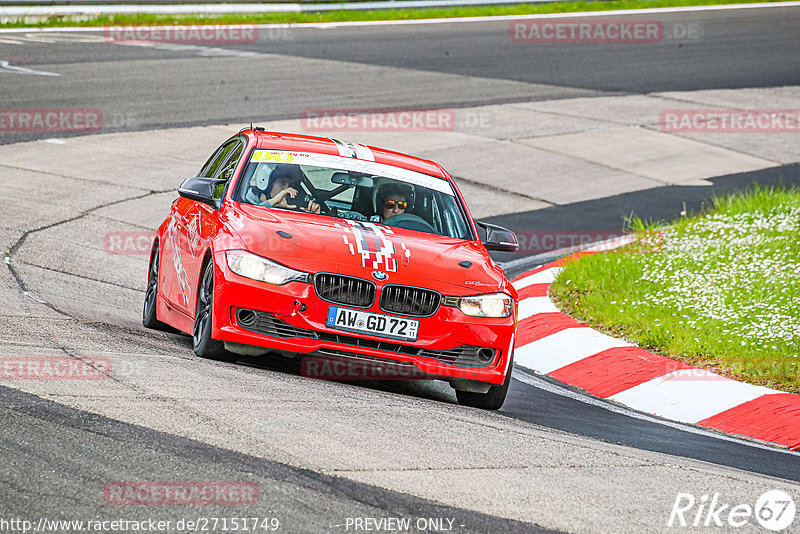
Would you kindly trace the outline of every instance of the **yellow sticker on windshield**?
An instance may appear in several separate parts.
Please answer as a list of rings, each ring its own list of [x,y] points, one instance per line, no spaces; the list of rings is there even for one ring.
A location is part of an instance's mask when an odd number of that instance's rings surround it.
[[[276,152],[265,150],[258,150],[253,153],[250,161],[281,163],[289,163],[294,160],[294,156],[287,152]]]

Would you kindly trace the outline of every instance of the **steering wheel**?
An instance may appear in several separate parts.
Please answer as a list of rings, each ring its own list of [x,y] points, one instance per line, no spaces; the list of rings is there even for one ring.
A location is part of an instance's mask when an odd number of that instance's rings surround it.
[[[433,226],[426,221],[421,217],[417,215],[409,213],[401,213],[387,218],[382,224],[389,226],[432,233],[437,233]]]
[[[319,205],[322,213],[329,215],[335,214],[334,210],[330,208],[326,202],[318,199],[318,197],[313,194],[306,194],[299,204],[297,209],[302,211],[301,208],[306,208],[309,202],[313,200],[315,202]]]
[[[325,191],[317,189],[309,179],[303,174],[301,181],[310,192],[304,196],[302,207],[307,207],[309,201],[312,200],[320,205],[321,213],[325,213],[327,215],[334,215],[335,211],[325,202],[331,197],[325,195]]]

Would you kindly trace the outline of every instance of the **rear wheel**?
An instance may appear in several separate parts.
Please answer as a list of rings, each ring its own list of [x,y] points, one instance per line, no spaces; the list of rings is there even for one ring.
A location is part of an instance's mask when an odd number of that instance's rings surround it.
[[[500,385],[492,385],[486,393],[479,393],[456,390],[457,399],[460,405],[489,410],[496,410],[501,408],[506,398],[511,379],[513,365],[512,361],[507,372],[504,382]]]
[[[156,311],[157,307],[158,291],[159,260],[160,256],[158,242],[156,241],[153,246],[148,277],[148,281],[143,308],[142,319],[143,325],[147,328],[165,331],[174,331],[170,326],[158,320]]]
[[[193,348],[196,355],[200,357],[224,361],[235,361],[234,355],[226,351],[222,342],[215,340],[211,337],[213,314],[214,288],[214,262],[209,258],[203,268],[198,290],[196,311],[193,330]]]

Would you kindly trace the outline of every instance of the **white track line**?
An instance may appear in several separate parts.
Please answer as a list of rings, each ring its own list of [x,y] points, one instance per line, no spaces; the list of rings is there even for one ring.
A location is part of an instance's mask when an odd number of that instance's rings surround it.
[[[2,12],[8,16],[40,16],[114,14],[200,14],[204,15],[270,13],[337,11],[396,9],[399,5],[393,0],[379,0],[375,1],[316,3],[297,3],[293,2],[273,3],[178,3],[160,2],[156,4],[118,4],[31,5],[0,5]],[[452,7],[508,5],[525,3],[525,0],[403,0],[402,8],[410,9]],[[543,3],[556,2],[560,0],[536,0]]]
[[[22,74],[38,75],[40,76],[57,77],[61,76],[61,74],[44,71],[39,71],[23,67],[11,65],[8,60],[0,60],[0,70],[5,71]]]
[[[430,19],[400,20],[394,21],[362,21],[327,23],[311,23],[298,25],[321,28],[332,28],[348,26],[374,26],[457,23],[549,19],[622,16],[633,15],[668,13],[717,11],[762,8],[787,7],[800,7],[800,2],[780,2],[782,3],[752,4],[741,4],[710,6],[693,6],[607,11],[594,11],[545,14],[516,15]]]
[[[580,394],[519,370],[514,370],[512,375],[514,379],[542,390],[623,415],[636,419],[691,433],[751,447],[800,457],[800,451],[795,452],[778,446],[773,446],[743,439],[707,430],[701,427],[692,426],[681,423],[665,420],[606,402],[584,394]]]
[[[360,21],[321,23],[296,23],[266,24],[256,25],[257,28],[310,28],[327,29],[343,27],[409,25],[466,23],[521,20],[577,18],[588,17],[604,17],[672,13],[699,12],[796,7],[800,7],[800,2],[787,2],[701,6],[694,6],[606,11],[576,12],[547,14],[441,18],[437,19],[392,20],[382,21]],[[103,31],[104,27],[65,27],[61,28],[16,28],[0,29],[0,33],[21,33],[98,32]],[[0,15],[4,14],[1,6],[0,8]],[[152,28],[167,28],[167,26],[161,27],[156,26]]]

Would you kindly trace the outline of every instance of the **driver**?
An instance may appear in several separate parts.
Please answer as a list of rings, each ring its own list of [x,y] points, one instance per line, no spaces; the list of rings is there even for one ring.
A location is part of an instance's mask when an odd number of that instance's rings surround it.
[[[393,216],[405,213],[408,206],[408,196],[405,188],[397,185],[390,185],[383,188],[377,203],[380,210],[380,222],[384,222],[387,219]]]
[[[289,203],[289,199],[293,199],[298,195],[301,190],[301,182],[303,175],[302,171],[298,165],[292,164],[279,164],[270,172],[267,189],[269,195],[269,199],[263,199],[266,195],[262,195],[261,201],[257,204],[264,206],[297,209],[297,205]],[[310,198],[307,207],[299,207],[300,210],[311,213],[319,214],[321,210],[320,205]],[[256,172],[261,171],[260,167]]]

